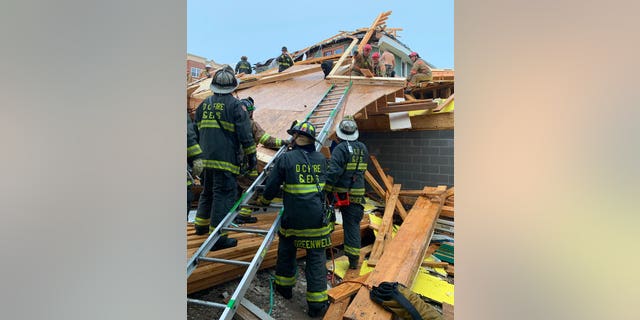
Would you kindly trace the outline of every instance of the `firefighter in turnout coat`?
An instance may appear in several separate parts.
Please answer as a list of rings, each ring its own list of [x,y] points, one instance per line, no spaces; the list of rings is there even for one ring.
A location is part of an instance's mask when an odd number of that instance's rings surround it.
[[[268,205],[282,187],[284,209],[280,228],[275,280],[277,292],[287,299],[292,299],[292,289],[296,281],[296,248],[307,249],[305,274],[307,283],[306,296],[309,316],[314,317],[323,315],[328,307],[326,256],[325,249],[331,246],[330,234],[333,230],[333,220],[327,213],[324,194],[321,190],[324,186],[327,161],[323,155],[315,150],[315,127],[306,121],[292,127],[287,132],[293,136],[293,148],[276,159],[275,165],[267,179],[264,193],[257,200],[258,205]]]
[[[187,113],[187,168],[188,172],[187,177],[187,214],[188,214],[193,198],[193,194],[191,189],[193,184],[193,178],[196,176],[200,176],[203,170],[203,162],[200,156],[203,153],[198,143],[192,120]]]
[[[231,209],[237,197],[237,185],[236,178],[240,170],[240,147],[248,158],[248,170],[255,170],[257,165],[256,152],[256,146],[253,140],[250,122],[241,102],[231,95],[239,84],[234,74],[234,70],[229,65],[225,65],[213,74],[211,86],[212,96],[206,98],[197,108],[195,114],[196,131],[203,152],[202,156],[204,165],[203,178],[203,189],[199,202],[195,223],[196,234],[202,235],[214,230]],[[213,250],[236,246],[238,240],[229,238],[224,231],[214,246]]]
[[[252,97],[248,97],[240,100],[245,107],[250,119],[252,128],[252,132],[256,145],[261,144],[265,147],[276,150],[280,149],[284,144],[288,144],[288,140],[283,141],[283,140],[272,136],[265,132],[265,131],[253,118],[253,113],[255,109],[254,101]],[[257,223],[257,218],[252,216],[253,210],[247,206],[240,209],[240,210],[234,222],[238,224],[253,223]],[[258,175],[257,169],[252,171],[247,172],[246,176],[239,176],[238,183],[241,189],[246,190]]]
[[[367,169],[367,162],[369,155],[368,150],[364,143],[357,140],[359,135],[356,122],[351,118],[345,117],[336,128],[336,135],[341,141],[335,147],[332,152],[328,170],[325,191],[333,195],[334,204],[340,211],[342,215],[344,232],[344,250],[349,260],[349,266],[352,270],[357,268],[360,252],[361,241],[360,232],[360,222],[363,217],[365,198],[364,173]]]

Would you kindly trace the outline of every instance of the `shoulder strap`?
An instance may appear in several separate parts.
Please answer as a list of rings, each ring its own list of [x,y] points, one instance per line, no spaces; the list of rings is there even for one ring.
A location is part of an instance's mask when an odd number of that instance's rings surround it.
[[[351,182],[348,189],[348,191],[349,193],[354,184],[356,179],[356,175],[358,170],[360,161],[360,157],[358,157],[354,171],[354,172],[351,178]],[[350,142],[346,141],[347,145],[350,147],[349,143]],[[352,154],[351,148],[349,148],[350,152],[348,153]]]

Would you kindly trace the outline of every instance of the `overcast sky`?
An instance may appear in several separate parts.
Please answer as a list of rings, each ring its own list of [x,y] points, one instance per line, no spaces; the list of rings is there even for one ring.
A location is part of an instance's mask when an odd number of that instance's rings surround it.
[[[403,28],[398,33],[398,39],[429,62],[439,68],[454,68],[454,4],[453,0],[364,1],[360,0],[292,1],[238,1],[187,0],[187,52],[211,59],[220,64],[225,63],[235,66],[242,55],[246,55],[252,64],[280,55],[281,46],[287,46],[290,52],[298,50],[328,38],[342,31],[352,31],[359,28],[369,28],[380,12],[392,11],[386,22],[388,28]]]

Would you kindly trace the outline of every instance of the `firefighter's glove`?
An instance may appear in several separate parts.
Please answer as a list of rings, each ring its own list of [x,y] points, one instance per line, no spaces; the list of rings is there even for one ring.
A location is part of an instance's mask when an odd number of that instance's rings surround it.
[[[443,320],[442,315],[431,306],[422,300],[419,296],[403,285],[397,282],[383,282],[378,286],[373,288],[370,292],[370,298],[375,302],[381,305],[387,310],[393,313],[402,319]]]
[[[203,160],[201,159],[195,159],[194,161],[193,159],[192,172],[194,176],[200,176],[203,170]]]
[[[259,206],[269,206],[271,204],[271,200],[269,200],[265,199],[263,195],[261,195],[257,198],[256,203]]]
[[[253,154],[248,154],[247,156],[248,172],[255,171],[256,171],[257,167],[257,158],[256,153],[251,153]]]

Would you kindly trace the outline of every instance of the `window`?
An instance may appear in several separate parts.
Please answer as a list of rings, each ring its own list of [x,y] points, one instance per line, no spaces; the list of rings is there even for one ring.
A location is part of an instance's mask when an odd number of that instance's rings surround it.
[[[330,51],[326,51],[322,54],[325,56],[329,56],[333,54],[333,51],[329,50]]]
[[[191,76],[195,78],[198,78],[200,76],[201,70],[201,69],[195,67],[191,67]]]
[[[337,48],[336,50],[335,48],[334,54],[339,54],[343,53],[343,49],[341,48]]]

